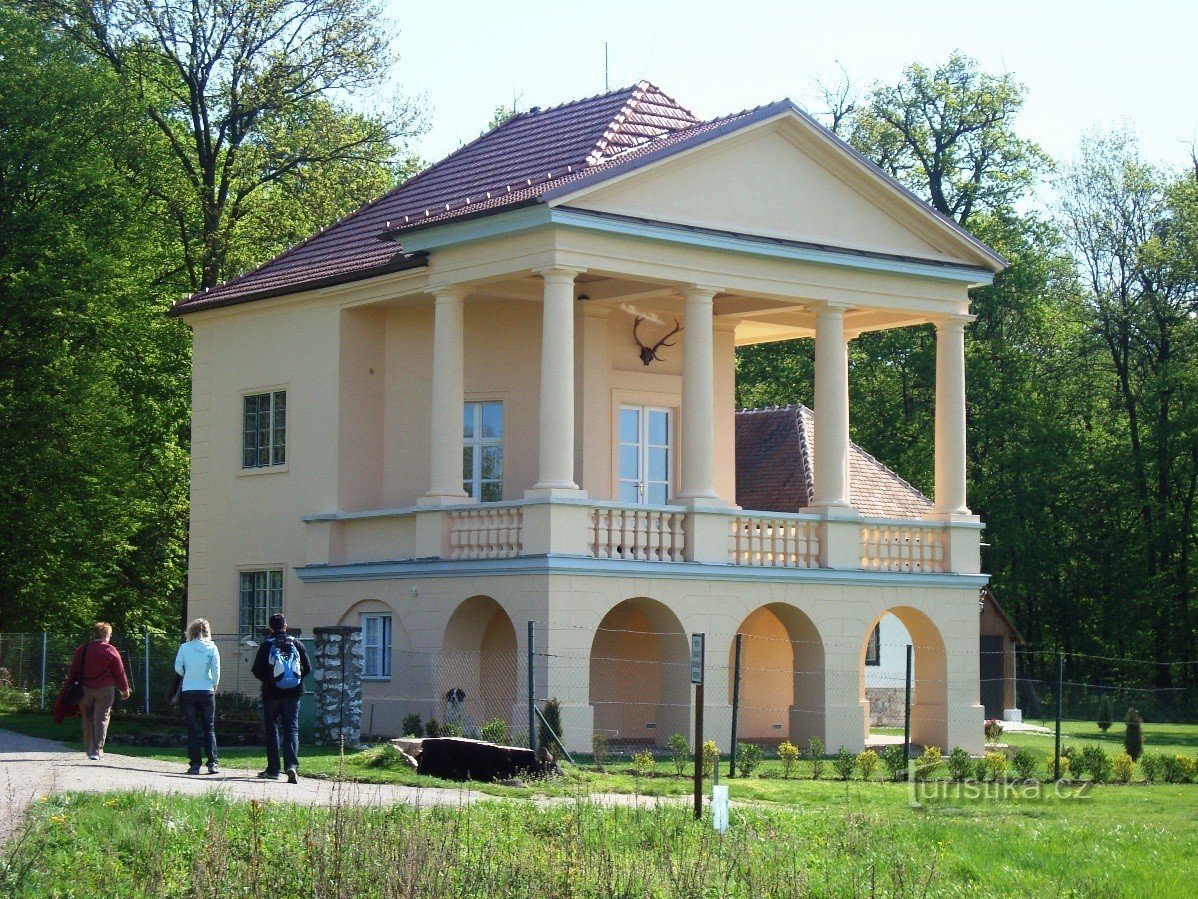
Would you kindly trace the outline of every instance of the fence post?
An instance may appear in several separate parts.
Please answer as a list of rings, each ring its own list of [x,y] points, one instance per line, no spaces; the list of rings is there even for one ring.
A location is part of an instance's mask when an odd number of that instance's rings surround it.
[[[906,647],[905,701],[904,728],[904,741],[903,745],[904,757],[904,769],[910,760],[912,687],[913,673],[913,646],[909,643]]]
[[[46,691],[47,659],[47,650],[48,636],[46,631],[42,631],[42,646],[40,676],[40,708],[44,711],[46,703],[45,695]]]
[[[731,718],[731,731],[730,762],[728,775],[730,779],[735,777],[738,742],[738,719],[740,696],[743,640],[743,633],[737,633],[735,637],[735,647],[733,681],[733,692]]]
[[[1054,780],[1060,780],[1061,776],[1060,764],[1061,742],[1061,730],[1063,703],[1063,673],[1064,655],[1063,651],[1058,651],[1057,692],[1057,710],[1055,726]]]
[[[145,694],[144,703],[145,714],[149,717],[150,711],[150,633],[147,627],[144,634],[144,690]]]
[[[535,755],[537,750],[536,715],[534,679],[535,671],[535,623],[532,619],[527,622],[527,638],[528,644],[527,671],[528,681],[527,688],[528,710],[528,730],[529,746]]]

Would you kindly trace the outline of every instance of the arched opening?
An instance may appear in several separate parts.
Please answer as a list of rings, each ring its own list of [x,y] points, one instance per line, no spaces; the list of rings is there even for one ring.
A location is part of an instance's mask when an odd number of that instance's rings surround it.
[[[589,700],[594,709],[594,729],[620,745],[648,743],[664,746],[673,733],[690,733],[689,642],[677,617],[663,603],[647,598],[624,600],[608,612],[597,629],[591,648]]]
[[[738,739],[760,742],[779,743],[786,739],[802,748],[813,738],[825,738],[825,680],[823,643],[811,618],[795,607],[784,603],[773,603],[758,608],[747,616],[737,630],[742,636],[741,684],[738,720]],[[735,672],[735,645],[734,641],[729,651],[729,670]],[[734,679],[729,677],[729,702],[732,698]]]
[[[496,600],[486,596],[475,596],[460,604],[448,621],[443,638],[440,679],[441,688],[439,700],[446,721],[459,724],[467,734],[473,734],[487,722],[496,718],[506,720],[511,728],[514,724],[513,708],[517,701],[517,646],[515,630],[510,618]]]
[[[874,730],[904,727],[907,645],[913,646],[911,726],[911,742],[923,746],[936,745],[947,753],[948,711],[947,661],[943,639],[938,628],[926,614],[916,609],[904,606],[891,609],[879,616],[866,631],[860,651],[860,697],[863,707],[867,708],[868,742],[876,744],[897,739],[894,735],[874,735]]]
[[[362,696],[361,726],[364,734],[393,735],[401,732],[403,716],[415,712],[428,717],[427,690],[419,687],[409,636],[402,621],[390,604],[378,599],[364,599],[353,604],[339,619],[338,625],[362,628],[361,660]]]

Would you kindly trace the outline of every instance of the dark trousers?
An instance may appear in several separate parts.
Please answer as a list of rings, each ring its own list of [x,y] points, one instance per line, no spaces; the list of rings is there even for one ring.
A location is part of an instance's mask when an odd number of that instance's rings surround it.
[[[180,692],[180,704],[185,717],[188,731],[188,754],[190,765],[196,768],[200,767],[202,750],[206,752],[209,766],[217,764],[218,760],[215,732],[215,696],[211,691],[197,690],[188,690]]]
[[[272,697],[264,695],[262,699],[264,735],[267,753],[267,773],[278,774],[282,770],[290,770],[298,768],[299,724],[299,713],[300,697]],[[280,748],[282,753],[283,769],[280,768]]]

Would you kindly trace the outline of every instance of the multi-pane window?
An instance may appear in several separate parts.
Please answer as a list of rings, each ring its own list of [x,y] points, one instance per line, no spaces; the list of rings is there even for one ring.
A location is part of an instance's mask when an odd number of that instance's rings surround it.
[[[496,502],[503,499],[503,433],[504,423],[503,404],[499,402],[483,403],[465,403],[463,418],[463,488],[468,495],[481,502]]]
[[[282,612],[282,594],[283,574],[282,570],[260,570],[240,572],[240,602],[239,633],[242,638],[259,639],[267,629],[270,616]]]
[[[249,469],[283,465],[286,461],[286,391],[274,391],[244,396],[243,401],[243,469]]]
[[[648,505],[663,505],[668,502],[671,492],[672,451],[671,446],[671,414],[668,410],[644,406],[624,406],[620,408],[619,425],[619,499],[621,503]]]
[[[363,647],[364,651],[362,676],[366,678],[387,679],[391,677],[392,616],[388,614],[362,614],[361,619]]]
[[[865,664],[871,666],[878,666],[881,664],[880,659],[880,623],[873,628],[870,635],[866,651]]]

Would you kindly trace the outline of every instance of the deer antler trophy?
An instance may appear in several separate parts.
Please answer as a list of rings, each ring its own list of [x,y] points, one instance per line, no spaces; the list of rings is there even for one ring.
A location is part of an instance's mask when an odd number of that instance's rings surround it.
[[[675,318],[675,327],[660,340],[651,347],[649,347],[642,343],[637,332],[639,326],[646,317],[642,315],[637,315],[634,322],[633,337],[640,349],[639,353],[641,361],[647,366],[654,360],[662,361],[656,352],[663,347],[673,347],[675,343],[667,342],[670,338],[684,329]]]

